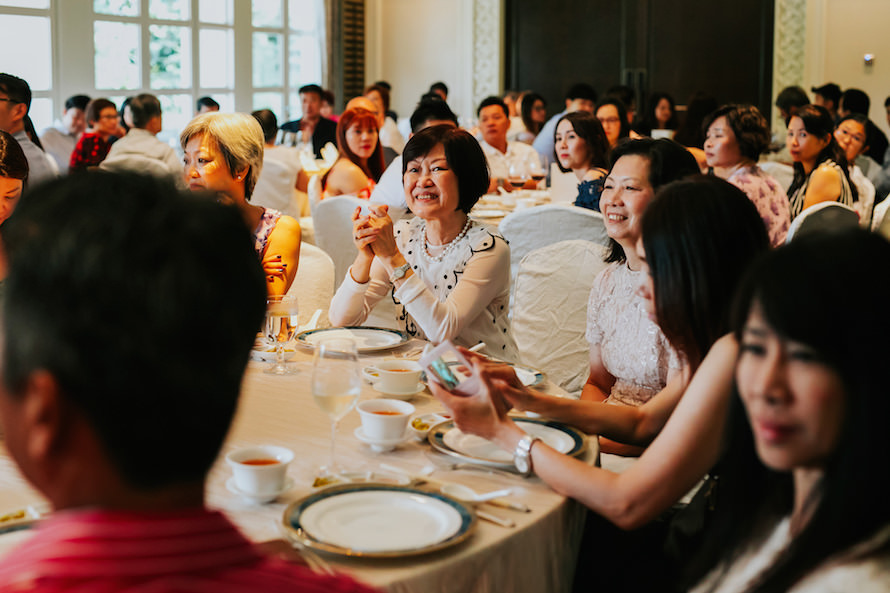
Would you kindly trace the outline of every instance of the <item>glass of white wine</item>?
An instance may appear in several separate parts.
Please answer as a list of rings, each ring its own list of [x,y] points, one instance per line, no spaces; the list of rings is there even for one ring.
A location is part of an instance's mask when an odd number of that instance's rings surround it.
[[[285,362],[285,346],[294,339],[298,326],[298,305],[296,296],[282,295],[284,296],[267,296],[267,306],[264,330],[264,336],[270,343],[274,343],[276,348],[276,362],[265,369],[265,373],[281,375],[293,374],[297,371],[294,366]]]
[[[312,391],[315,402],[331,419],[331,445],[329,466],[321,468],[321,475],[334,475],[338,472],[335,457],[335,447],[337,427],[339,421],[356,405],[361,389],[361,373],[355,340],[349,338],[331,338],[318,341],[315,347],[312,382]]]

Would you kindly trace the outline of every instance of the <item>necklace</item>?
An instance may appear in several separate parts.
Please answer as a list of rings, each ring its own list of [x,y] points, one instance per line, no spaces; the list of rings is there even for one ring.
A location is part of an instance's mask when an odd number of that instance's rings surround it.
[[[466,222],[461,231],[452,241],[443,245],[444,249],[438,256],[432,256],[429,252],[429,245],[426,232],[426,221],[423,221],[422,232],[424,245],[423,254],[425,259],[432,262],[439,263],[452,251],[466,234],[472,225],[471,219],[468,217]]]

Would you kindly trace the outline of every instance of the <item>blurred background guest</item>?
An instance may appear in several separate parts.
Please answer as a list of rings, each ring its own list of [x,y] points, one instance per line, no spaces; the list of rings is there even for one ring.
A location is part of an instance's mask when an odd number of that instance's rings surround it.
[[[565,108],[550,118],[541,129],[533,142],[533,146],[544,166],[548,168],[553,158],[553,141],[556,125],[560,118],[567,113],[578,111],[584,111],[594,114],[597,97],[597,92],[587,83],[576,83],[569,88],[565,96]]]
[[[72,172],[98,166],[106,157],[111,147],[111,143],[118,138],[114,135],[117,131],[119,115],[115,104],[106,98],[98,98],[90,101],[86,110],[87,129],[78,142],[70,158],[68,171]]]
[[[597,118],[586,112],[574,112],[564,115],[558,122],[555,134],[555,156],[560,168],[564,172],[572,171],[578,180],[578,196],[573,203],[577,206],[597,211],[601,210],[599,203],[607,171],[609,146],[602,126]]]
[[[12,135],[0,129],[0,236],[2,236],[3,224],[13,213],[17,206],[22,194],[28,183],[29,171],[29,165],[23,150]],[[5,251],[0,241],[0,297],[3,292],[3,285],[7,272],[7,261]]]
[[[858,197],[853,206],[860,215],[860,224],[866,228],[870,228],[875,198],[875,187],[859,167],[857,163],[858,158],[867,152],[869,139],[867,131],[868,118],[860,114],[849,114],[840,120],[834,132],[834,137],[841,151],[843,151],[847,162],[850,180],[856,188]]]
[[[627,112],[624,105],[621,100],[615,97],[607,96],[597,104],[595,111],[596,118],[600,121],[605,132],[609,145],[610,149],[615,148],[619,141],[629,137],[630,133],[630,125],[627,118]]]
[[[537,136],[543,128],[547,120],[547,115],[546,102],[542,96],[534,92],[527,92],[521,96],[520,104],[520,118],[523,125],[523,130],[518,133],[516,140],[528,144],[532,144]]]
[[[210,96],[201,96],[196,102],[196,110],[195,114],[198,115],[209,112],[214,112],[219,111],[220,107],[219,103]]]
[[[390,93],[387,88],[379,85],[372,85],[365,89],[364,96],[373,102],[376,108],[378,121],[378,126],[380,141],[383,146],[391,148],[396,154],[400,154],[404,148],[405,141],[398,128],[396,121],[387,115],[390,105]]]
[[[794,163],[794,179],[788,192],[792,220],[806,208],[820,202],[836,201],[852,208],[857,200],[856,188],[850,182],[846,159],[833,136],[834,125],[826,108],[814,105],[807,105],[798,109],[795,115],[791,117],[788,127],[787,144]]]
[[[53,126],[45,129],[40,136],[40,140],[45,152],[54,159],[61,174],[67,174],[71,156],[81,135],[86,129],[85,109],[91,97],[85,95],[75,95],[66,99],[61,119],[54,122]]]
[[[337,124],[337,144],[340,156],[331,168],[321,179],[325,197],[340,195],[352,195],[368,199],[384,169],[384,161],[378,133],[378,117],[370,111],[362,108],[348,108],[341,116]]]
[[[720,108],[707,116],[703,123],[706,133],[704,148],[707,165],[713,174],[728,181],[743,190],[756,207],[762,218],[773,246],[784,244],[790,221],[788,199],[780,184],[757,165],[757,161],[769,144],[770,134],[766,120],[756,107],[749,105],[728,105]]]
[[[277,118],[270,109],[255,110],[251,115],[261,124],[264,140],[263,165],[251,198],[251,203],[262,207],[280,211],[284,215],[299,219],[301,212],[296,195],[298,176],[302,169],[299,152],[295,147],[275,145],[278,132]]]
[[[658,92],[650,96],[644,116],[634,128],[641,135],[651,137],[653,130],[676,130],[678,119],[676,113],[674,101],[670,94]]]

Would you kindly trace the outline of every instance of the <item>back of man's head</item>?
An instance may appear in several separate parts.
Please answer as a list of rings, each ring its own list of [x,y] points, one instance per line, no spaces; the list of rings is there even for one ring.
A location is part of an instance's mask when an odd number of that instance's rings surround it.
[[[88,104],[90,100],[90,96],[81,94],[69,97],[65,102],[65,110],[68,110],[74,108],[85,111]]]
[[[857,113],[867,116],[870,108],[870,98],[864,91],[855,88],[845,89],[841,96],[840,102],[845,113]]]
[[[160,101],[156,96],[147,93],[143,93],[132,98],[129,104],[133,125],[136,128],[145,129],[154,117],[160,117],[162,113]]]
[[[781,110],[791,114],[798,108],[803,106],[809,104],[809,100],[804,89],[799,86],[790,86],[784,88],[777,96],[775,105]]]
[[[441,122],[448,121],[453,122],[455,126],[459,126],[457,117],[447,104],[437,94],[435,99],[431,98],[423,98],[420,102],[410,118],[410,124],[412,133],[416,133],[427,126],[428,122],[432,121]]]
[[[8,98],[17,103],[25,104],[29,111],[32,98],[32,94],[29,85],[25,80],[7,73],[0,73],[0,90],[8,96]]]
[[[6,222],[2,238],[10,258],[3,307],[3,381],[10,398],[22,397],[34,372],[46,372],[56,380],[63,403],[90,427],[121,480],[135,488],[145,490],[200,482],[216,457],[235,410],[242,375],[265,309],[265,281],[250,234],[236,208],[219,204],[208,195],[180,195],[171,183],[157,178],[99,172],[91,172],[42,185],[21,202],[14,217]]]
[[[585,83],[576,83],[570,87],[566,94],[565,98],[567,101],[581,99],[590,101],[595,103],[597,100],[597,94],[593,87]]]
[[[210,96],[203,96],[198,99],[196,103],[196,112],[201,113],[212,111],[219,111],[220,107],[219,103]]]

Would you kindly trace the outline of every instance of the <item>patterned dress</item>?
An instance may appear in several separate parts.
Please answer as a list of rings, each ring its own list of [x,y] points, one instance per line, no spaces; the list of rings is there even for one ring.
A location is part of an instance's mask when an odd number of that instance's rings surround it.
[[[789,203],[785,191],[776,180],[755,165],[749,168],[741,168],[737,170],[726,180],[742,190],[754,204],[764,223],[772,246],[778,246],[784,243],[790,223]]]
[[[636,294],[643,272],[630,270],[625,263],[612,263],[596,277],[589,298],[586,337],[591,346],[599,346],[602,361],[605,368],[616,380],[607,401],[634,406],[643,404],[666,386],[669,369],[681,369],[682,361],[656,323],[649,319],[644,304],[644,299]]]
[[[255,249],[259,258],[262,259],[264,253],[267,246],[268,240],[278,221],[282,215],[279,211],[273,209],[265,208],[263,214],[257,227],[254,232],[255,242]]]

